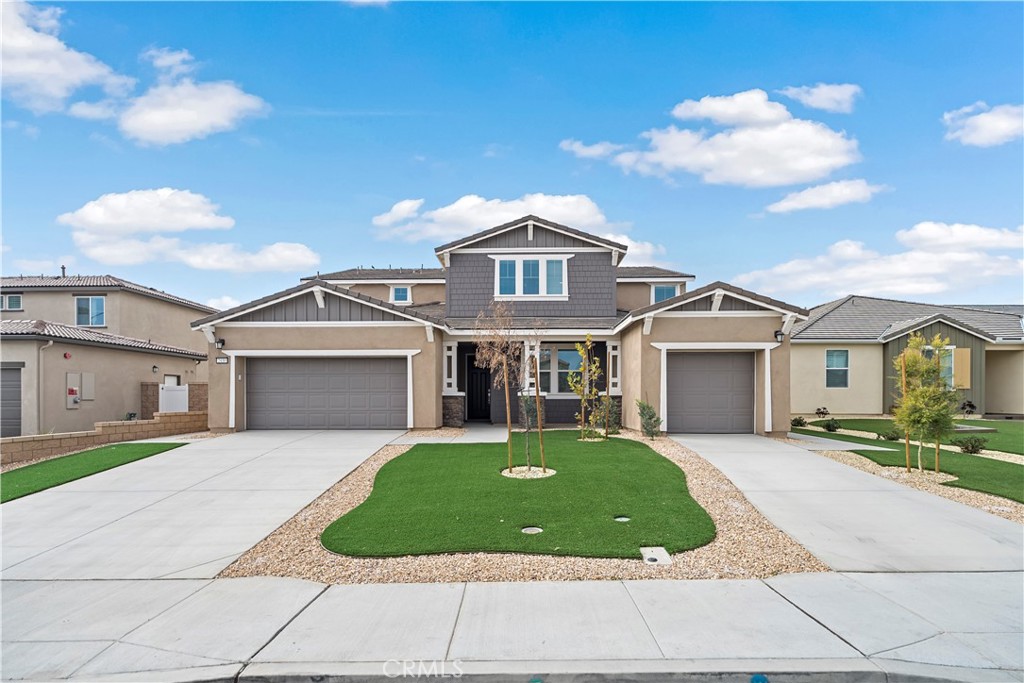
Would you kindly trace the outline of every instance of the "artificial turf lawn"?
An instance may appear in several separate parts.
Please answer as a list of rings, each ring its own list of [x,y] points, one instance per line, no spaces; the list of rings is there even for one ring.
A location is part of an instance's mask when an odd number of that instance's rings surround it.
[[[346,555],[376,557],[477,551],[616,558],[640,558],[640,546],[664,546],[669,554],[705,545],[715,538],[715,525],[707,513],[688,493],[685,476],[678,466],[641,443],[623,439],[594,443],[578,443],[576,431],[545,432],[546,463],[558,473],[545,479],[522,480],[506,478],[499,473],[507,466],[506,444],[420,444],[380,467],[369,499],[328,526],[320,539],[327,550]],[[522,434],[515,434],[513,445],[516,465],[525,465]],[[540,526],[544,532],[530,536],[521,532],[525,526]],[[538,462],[536,434],[532,441],[533,460]],[[629,522],[615,522],[614,516],[630,516]]]
[[[0,474],[0,504],[18,498],[173,449],[183,445],[179,443],[136,443],[110,445],[25,466]]]
[[[1024,503],[1024,465],[996,460],[982,456],[951,452],[943,450],[940,454],[940,467],[942,472],[959,477],[955,480],[942,485],[987,493]],[[850,451],[887,467],[905,467],[906,462],[903,442],[878,441],[850,435],[825,433],[802,429],[793,429],[794,432],[858,444],[868,444],[890,449],[886,451]],[[934,447],[922,449],[922,461],[925,469],[934,471]],[[917,446],[911,445],[912,467],[917,467]]]
[[[999,430],[994,433],[990,432],[960,433],[951,434],[942,439],[941,443],[951,445],[951,439],[969,436],[977,436],[986,440],[985,448],[1004,452],[1024,455],[1024,420],[955,420],[959,424],[993,428]],[[844,429],[877,433],[893,430],[900,431],[889,419],[879,418],[847,419],[838,420]],[[823,426],[825,420],[818,420],[810,423],[816,426]]]

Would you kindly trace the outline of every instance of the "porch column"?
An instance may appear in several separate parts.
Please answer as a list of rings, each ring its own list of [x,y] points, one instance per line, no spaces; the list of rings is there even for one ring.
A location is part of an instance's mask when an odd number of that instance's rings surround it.
[[[617,341],[607,341],[608,357],[607,379],[610,395],[621,396],[621,366],[620,343]]]
[[[444,344],[443,387],[443,394],[450,395],[458,395],[458,374],[457,351],[457,342],[447,342]]]

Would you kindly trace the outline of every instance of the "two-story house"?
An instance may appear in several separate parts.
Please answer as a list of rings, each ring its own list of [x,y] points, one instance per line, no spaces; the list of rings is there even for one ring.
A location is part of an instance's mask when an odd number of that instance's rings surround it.
[[[504,422],[504,391],[495,389],[489,372],[475,365],[476,318],[496,301],[506,302],[513,312],[512,332],[521,332],[525,354],[537,357],[539,372],[518,383],[531,393],[540,387],[548,423],[572,423],[579,404],[566,379],[580,364],[575,344],[591,334],[606,371],[603,388],[620,402],[624,425],[638,428],[636,400],[648,401],[659,412],[665,432],[784,433],[789,421],[789,331],[808,311],[720,282],[687,291],[694,276],[661,268],[621,266],[625,245],[532,215],[435,248],[440,268],[400,269],[357,268],[308,278],[295,287],[193,322],[210,344],[210,427],[217,430],[298,429],[432,428],[474,420]]]
[[[123,419],[126,415],[142,413],[142,383],[183,384],[207,381],[207,345],[205,339],[188,327],[197,314],[211,314],[215,309],[109,275],[95,276],[65,275],[58,276],[27,276],[3,277],[0,286],[0,350],[2,381],[0,388],[0,420],[3,436],[90,430],[96,421]]]

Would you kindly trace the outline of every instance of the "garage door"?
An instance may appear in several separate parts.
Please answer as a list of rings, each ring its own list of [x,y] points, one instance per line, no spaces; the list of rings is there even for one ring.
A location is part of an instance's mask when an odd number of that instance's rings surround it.
[[[407,359],[399,358],[247,358],[246,397],[247,429],[403,429],[407,427]]]
[[[667,428],[669,432],[684,433],[752,433],[754,429],[754,353],[686,353],[668,353],[667,360]]]
[[[0,372],[0,437],[21,436],[21,368],[2,368]]]

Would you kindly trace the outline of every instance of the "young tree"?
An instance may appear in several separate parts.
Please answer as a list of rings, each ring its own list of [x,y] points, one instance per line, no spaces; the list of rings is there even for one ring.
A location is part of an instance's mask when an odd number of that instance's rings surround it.
[[[908,346],[896,360],[896,365],[901,374],[899,404],[893,411],[895,423],[905,430],[909,471],[909,434],[918,435],[918,469],[922,471],[922,452],[923,442],[927,437],[935,441],[935,471],[939,472],[940,442],[942,437],[953,429],[955,416],[959,401],[958,391],[948,385],[942,376],[941,359],[950,341],[937,335],[930,341],[915,332],[908,340]],[[930,357],[925,353],[930,350]]]
[[[493,385],[497,388],[504,388],[507,430],[508,470],[512,470],[512,428],[509,378],[520,377],[523,344],[514,331],[514,321],[512,309],[504,302],[496,302],[491,304],[487,311],[482,311],[478,314],[475,325],[476,349],[476,365],[490,370],[494,377]]]
[[[587,414],[587,408],[600,394],[598,386],[599,380],[602,374],[600,359],[596,356],[591,335],[589,333],[583,343],[576,343],[576,349],[581,361],[579,370],[570,372],[567,377],[570,388],[580,399],[581,410],[578,416],[581,432],[581,439],[585,438],[588,429]]]

